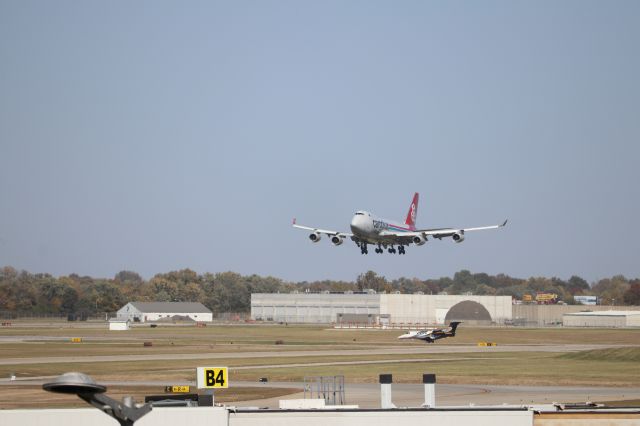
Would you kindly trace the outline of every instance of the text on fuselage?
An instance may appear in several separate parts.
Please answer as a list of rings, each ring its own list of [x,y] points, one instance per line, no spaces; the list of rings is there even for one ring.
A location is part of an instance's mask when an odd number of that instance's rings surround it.
[[[372,220],[374,229],[379,230],[384,230],[388,229],[389,225],[385,222],[377,220]]]

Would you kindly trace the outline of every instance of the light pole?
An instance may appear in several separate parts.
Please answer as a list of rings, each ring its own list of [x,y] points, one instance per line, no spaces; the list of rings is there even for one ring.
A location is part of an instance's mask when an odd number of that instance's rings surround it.
[[[74,372],[69,372],[58,377],[52,382],[43,384],[43,389],[50,392],[70,394],[75,394],[82,399],[115,419],[123,426],[133,426],[136,421],[152,410],[151,404],[145,404],[139,407],[134,406],[133,398],[129,397],[124,397],[122,403],[115,400],[105,395],[106,386],[97,384],[91,377],[82,373]]]

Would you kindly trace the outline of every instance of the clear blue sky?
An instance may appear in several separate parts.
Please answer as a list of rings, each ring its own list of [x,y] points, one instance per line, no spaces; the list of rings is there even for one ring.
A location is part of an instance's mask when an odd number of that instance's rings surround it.
[[[640,276],[640,194],[637,169],[640,151],[640,1],[377,2],[373,1],[87,2],[0,0],[0,264],[31,271],[109,277],[126,268],[146,276],[186,267],[202,272],[233,271],[277,276],[289,280],[352,279],[369,268],[391,279],[402,276],[428,278],[449,275],[460,269],[525,277],[581,275],[590,281],[620,273],[632,277]],[[312,245],[304,232],[290,228],[292,216],[300,223],[347,231],[354,210],[365,209],[387,218],[404,218],[414,191],[422,193],[417,225],[425,227],[489,225],[510,218],[508,228],[469,235],[463,244],[441,241],[407,249],[407,256],[362,255],[352,242],[334,248],[327,240]]]

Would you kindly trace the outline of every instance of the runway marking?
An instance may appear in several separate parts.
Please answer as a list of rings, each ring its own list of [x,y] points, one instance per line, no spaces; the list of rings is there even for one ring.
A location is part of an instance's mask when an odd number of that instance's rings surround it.
[[[376,360],[350,361],[323,362],[315,363],[273,364],[275,365],[258,365],[246,366],[230,367],[231,370],[244,370],[268,368],[287,368],[304,367],[325,366],[348,365],[388,364],[401,363],[437,362],[441,362],[479,360],[499,360],[514,359],[514,357],[501,357],[497,358],[493,357],[462,357],[458,358],[440,358],[406,359]]]

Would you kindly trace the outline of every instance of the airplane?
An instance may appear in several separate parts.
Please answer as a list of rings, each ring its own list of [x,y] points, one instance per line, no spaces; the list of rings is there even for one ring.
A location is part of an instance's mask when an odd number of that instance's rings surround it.
[[[352,233],[342,232],[298,225],[294,217],[293,222],[293,227],[310,231],[309,238],[313,243],[319,242],[324,233],[336,247],[341,245],[346,238],[351,238],[360,249],[362,254],[368,254],[368,244],[377,245],[376,253],[381,254],[386,248],[389,253],[405,254],[405,246],[412,244],[419,246],[425,245],[429,237],[440,239],[450,237],[458,244],[465,239],[465,232],[500,228],[506,226],[507,220],[498,225],[469,228],[450,228],[416,229],[416,220],[418,208],[419,195],[416,191],[413,198],[404,223],[395,222],[390,220],[379,218],[366,211],[358,211],[354,214],[350,226]],[[397,251],[394,246],[398,246]]]
[[[451,321],[448,327],[444,328],[438,328],[426,330],[415,331],[411,331],[398,337],[400,339],[416,339],[423,340],[427,343],[434,343],[436,340],[449,337],[454,337],[457,326],[462,322],[456,321]]]

